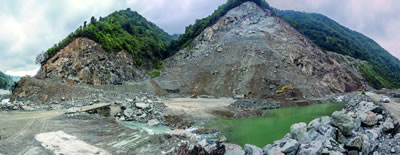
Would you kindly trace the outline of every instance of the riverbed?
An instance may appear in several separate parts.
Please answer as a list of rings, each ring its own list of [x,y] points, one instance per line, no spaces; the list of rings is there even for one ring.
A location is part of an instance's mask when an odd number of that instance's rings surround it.
[[[295,123],[302,122],[308,123],[312,120],[319,117],[324,116],[330,116],[333,112],[344,108],[345,104],[340,102],[338,103],[322,104],[318,104],[306,106],[296,107],[283,108],[270,110],[266,110],[266,115],[263,117],[247,119],[241,119],[237,120],[224,118],[218,118],[208,122],[206,126],[220,131],[225,135],[230,143],[238,144],[242,146],[245,144],[251,144],[255,145],[259,147],[263,147],[268,144],[272,144],[276,140],[280,139],[286,134],[290,132],[290,126]]]

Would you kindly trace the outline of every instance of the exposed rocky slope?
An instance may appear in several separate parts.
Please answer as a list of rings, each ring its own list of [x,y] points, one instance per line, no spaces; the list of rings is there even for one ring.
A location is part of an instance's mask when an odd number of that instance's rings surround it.
[[[167,60],[167,69],[156,81],[162,89],[174,90],[184,93],[191,94],[196,87],[198,94],[210,94],[218,96],[230,96],[234,94],[247,94],[251,92],[250,97],[263,98],[271,97],[276,95],[275,91],[286,85],[292,84],[294,88],[288,96],[295,97],[321,96],[335,92],[344,92],[353,90],[360,85],[344,70],[342,66],[316,47],[306,38],[281,19],[275,16],[268,10],[264,10],[252,2],[246,2],[231,10],[215,24],[204,31],[185,49],[179,52]]]
[[[42,79],[64,80],[69,83],[83,83],[95,85],[108,84],[120,84],[126,81],[135,79],[141,74],[140,70],[134,67],[132,56],[123,52],[118,52],[117,54],[105,52],[100,45],[93,41],[85,38],[77,38],[45,63],[41,68],[36,77]]]

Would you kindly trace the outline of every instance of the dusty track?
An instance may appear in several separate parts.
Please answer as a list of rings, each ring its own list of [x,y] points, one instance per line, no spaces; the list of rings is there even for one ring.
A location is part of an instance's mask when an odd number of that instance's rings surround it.
[[[196,99],[188,98],[171,98],[169,99],[161,101],[171,110],[180,111],[186,112],[184,113],[191,115],[195,117],[211,117],[215,116],[211,113],[215,110],[222,110],[227,108],[230,104],[234,102],[235,101],[231,98],[224,98],[212,99],[194,98]]]
[[[371,97],[376,103],[378,103],[387,109],[396,120],[399,121],[400,119],[400,103],[396,102],[392,99],[391,99],[390,103],[382,103],[379,101],[382,95],[383,96],[385,95],[376,94],[371,92],[367,92],[367,95]]]

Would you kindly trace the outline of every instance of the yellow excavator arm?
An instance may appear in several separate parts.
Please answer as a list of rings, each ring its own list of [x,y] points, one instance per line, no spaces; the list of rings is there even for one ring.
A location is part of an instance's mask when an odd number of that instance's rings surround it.
[[[194,88],[193,91],[192,97],[195,96],[196,96],[197,92],[197,88]]]
[[[291,84],[289,85],[283,86],[281,89],[276,91],[276,93],[280,93],[284,92],[284,90],[288,88],[293,89],[292,85]]]

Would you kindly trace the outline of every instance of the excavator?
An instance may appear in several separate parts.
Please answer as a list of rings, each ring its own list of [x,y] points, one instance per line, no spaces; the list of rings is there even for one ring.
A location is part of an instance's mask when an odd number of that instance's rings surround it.
[[[368,91],[368,88],[365,87],[365,84],[363,84],[359,89],[359,91]]]
[[[193,90],[193,94],[192,94],[191,98],[197,98],[197,88],[196,86]]]
[[[293,89],[292,84],[291,84],[284,86],[279,90],[276,91],[277,94],[282,93],[283,93],[285,89],[289,89],[287,88]]]

